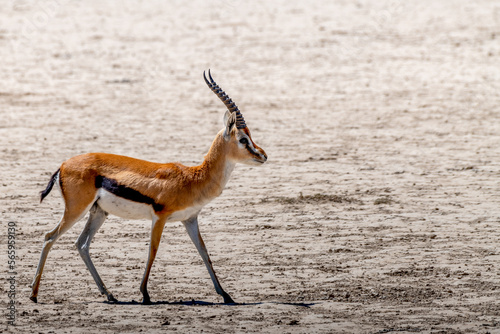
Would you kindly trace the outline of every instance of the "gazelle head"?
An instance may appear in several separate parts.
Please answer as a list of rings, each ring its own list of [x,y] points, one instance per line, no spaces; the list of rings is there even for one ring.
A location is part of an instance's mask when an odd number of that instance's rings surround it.
[[[208,80],[204,72],[203,74],[205,81],[211,90],[218,96],[228,109],[224,116],[224,123],[225,127],[223,136],[229,147],[229,158],[234,161],[251,165],[259,165],[267,161],[267,156],[264,150],[262,149],[253,142],[250,132],[241,113],[236,105],[232,100],[216,83],[212,78],[209,69],[208,74],[209,78]]]

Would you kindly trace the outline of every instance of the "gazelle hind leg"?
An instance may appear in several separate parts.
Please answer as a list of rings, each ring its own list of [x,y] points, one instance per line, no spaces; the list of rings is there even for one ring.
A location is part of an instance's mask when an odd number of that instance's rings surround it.
[[[69,230],[74,224],[84,216],[89,209],[89,207],[84,208],[78,212],[72,212],[66,208],[64,214],[60,221],[54,229],[45,234],[45,239],[36,272],[35,276],[32,283],[32,291],[30,297],[30,299],[36,303],[39,289],[40,282],[44,267],[48,254],[50,250],[59,237]]]
[[[222,288],[213,268],[209,255],[203,240],[199,231],[197,216],[182,222],[184,225],[191,239],[195,245],[205,264],[208,270],[210,276],[213,282],[216,292],[224,298],[224,303],[229,304],[233,304],[235,303],[231,297]]]
[[[98,230],[104,222],[108,214],[95,202],[90,210],[90,214],[87,222],[82,232],[76,242],[79,253],[91,274],[98,287],[99,290],[102,294],[107,296],[108,301],[115,302],[117,301],[109,291],[108,291],[98,273],[90,257],[89,251],[92,240]]]

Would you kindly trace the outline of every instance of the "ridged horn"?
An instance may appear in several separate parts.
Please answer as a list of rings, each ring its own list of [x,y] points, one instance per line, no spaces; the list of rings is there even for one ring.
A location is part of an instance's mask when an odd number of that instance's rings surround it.
[[[236,126],[238,129],[242,129],[246,127],[246,124],[242,115],[235,103],[232,100],[216,83],[212,77],[209,68],[208,72],[209,80],[206,76],[204,70],[203,75],[204,79],[209,88],[213,91],[226,106],[231,113],[236,112]]]

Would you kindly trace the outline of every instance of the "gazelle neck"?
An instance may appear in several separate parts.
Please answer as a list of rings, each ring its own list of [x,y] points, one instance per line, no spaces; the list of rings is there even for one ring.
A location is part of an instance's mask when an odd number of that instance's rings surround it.
[[[231,174],[235,166],[235,162],[231,161],[228,157],[229,146],[223,136],[223,131],[220,131],[215,138],[209,150],[204,159],[203,163],[199,166],[195,167],[197,169],[198,183],[202,188],[201,191],[210,200],[220,195],[230,177]]]

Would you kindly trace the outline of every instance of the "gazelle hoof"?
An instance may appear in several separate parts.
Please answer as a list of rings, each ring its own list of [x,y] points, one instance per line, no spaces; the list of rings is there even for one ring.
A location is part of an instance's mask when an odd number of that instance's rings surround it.
[[[116,303],[119,301],[112,295],[108,295],[108,302],[111,303]]]
[[[236,303],[226,292],[223,296],[224,300],[224,304],[236,304]]]
[[[30,300],[31,300],[35,303],[37,303],[37,297],[33,296],[30,296]]]

